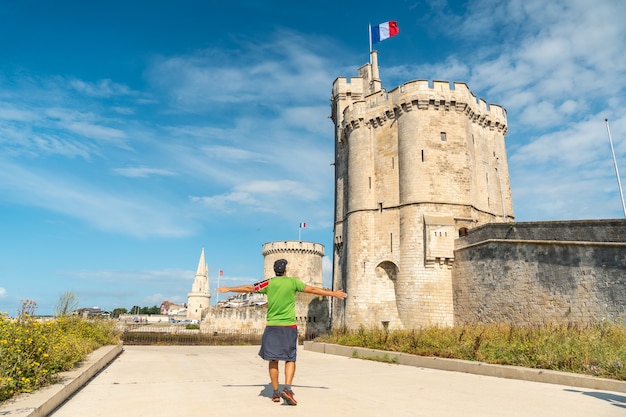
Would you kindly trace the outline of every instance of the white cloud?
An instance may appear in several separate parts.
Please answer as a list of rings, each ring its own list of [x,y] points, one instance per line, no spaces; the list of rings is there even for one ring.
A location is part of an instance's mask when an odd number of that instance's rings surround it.
[[[68,81],[69,86],[79,92],[89,96],[100,97],[108,97],[122,95],[127,95],[131,93],[130,87],[117,83],[116,83],[109,79],[100,80],[96,83],[92,83],[77,79],[73,79]]]
[[[200,203],[204,206],[213,210],[229,213],[232,213],[241,208],[251,208],[255,211],[273,211],[256,199],[250,193],[242,192],[231,192],[226,194],[204,197],[198,197],[192,196],[190,201]]]
[[[162,270],[86,270],[64,271],[57,271],[58,275],[71,278],[80,281],[94,281],[102,283],[113,284],[130,283],[144,285],[158,285],[161,283],[168,283],[180,281],[187,281],[191,284],[196,271],[180,269],[164,269]]]
[[[184,56],[161,57],[155,60],[146,73],[151,83],[168,97],[173,107],[190,112],[204,111],[219,103],[245,103],[251,111],[256,108],[271,107],[281,102],[298,103],[307,103],[316,98],[326,98],[329,86],[334,76],[329,71],[330,65],[323,56],[312,52],[317,43],[324,44],[323,40],[308,40],[293,32],[278,33],[271,41],[241,41],[241,49],[225,51],[210,49],[200,51]]]
[[[219,195],[201,197],[195,196],[191,197],[192,201],[214,210],[225,212],[233,212],[248,208],[258,212],[275,213],[287,211],[289,207],[304,201],[313,201],[320,197],[314,190],[309,190],[302,184],[295,181],[287,180],[253,180],[236,185],[231,192]]]
[[[6,297],[7,295],[6,289],[2,287],[0,287],[0,297]]]
[[[116,168],[112,170],[115,173],[122,176],[133,178],[144,178],[152,176],[172,176],[177,174],[169,170],[164,169],[141,167],[134,167],[132,168]]]
[[[605,156],[608,145],[604,123],[600,115],[572,124],[566,129],[546,133],[537,137],[530,143],[520,146],[510,158],[511,162],[524,164],[543,163],[555,163],[564,164],[568,167],[584,166],[589,169],[589,164],[597,162]]]
[[[146,304],[147,306],[151,306],[156,305],[157,307],[160,306],[163,301],[173,301],[159,293],[155,294],[153,294],[145,297],[143,300]]]
[[[35,168],[27,169],[16,165],[8,161],[2,161],[3,170],[0,170],[0,189],[4,189],[4,197],[18,203],[41,207],[86,221],[96,228],[139,237],[154,236],[184,236],[192,232],[190,225],[180,220],[180,208],[164,200],[157,201],[136,191],[126,194],[118,190],[112,191],[101,189],[95,184],[73,177],[65,178],[60,175],[44,174],[37,172]]]
[[[68,131],[73,132],[85,137],[96,139],[100,139],[117,141],[126,137],[125,133],[118,129],[80,121],[73,121],[65,125]],[[121,144],[121,141],[117,142]]]
[[[0,106],[0,120],[4,120],[16,122],[32,122],[39,119],[39,115],[35,112],[28,109],[23,109],[19,108],[11,104],[7,103]]]
[[[211,145],[213,146],[204,146],[201,148],[204,154],[213,158],[217,164],[231,163],[236,163],[258,161],[266,159],[264,155],[258,153],[251,150],[239,148],[231,146]]]

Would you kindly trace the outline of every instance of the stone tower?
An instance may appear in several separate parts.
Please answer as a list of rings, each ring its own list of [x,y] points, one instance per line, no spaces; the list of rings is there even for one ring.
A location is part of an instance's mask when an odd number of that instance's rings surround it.
[[[308,285],[322,287],[323,282],[322,259],[324,255],[324,246],[317,243],[298,241],[280,241],[265,243],[262,248],[262,253],[264,257],[264,277],[269,278],[275,276],[273,265],[276,260],[283,258],[288,261],[286,274],[300,279]],[[298,293],[296,301],[296,314],[297,322],[300,332],[312,334],[326,331],[329,327],[329,300],[324,297],[320,297],[310,294]]]
[[[333,303],[333,325],[360,326],[387,326],[391,328],[411,328],[430,325],[453,326],[453,299],[451,270],[454,259],[454,240],[469,229],[485,223],[514,221],[505,145],[507,127],[506,110],[475,97],[466,84],[420,80],[410,81],[388,92],[381,86],[376,51],[372,51],[370,63],[359,68],[357,77],[339,77],[332,83],[331,116],[335,126],[335,211],[333,288],[346,290],[349,298]]]
[[[197,270],[191,292],[188,293],[188,297],[187,318],[194,320],[201,320],[202,316],[202,311],[206,308],[210,306],[210,294],[208,274],[208,266],[205,261],[204,248],[202,250]]]

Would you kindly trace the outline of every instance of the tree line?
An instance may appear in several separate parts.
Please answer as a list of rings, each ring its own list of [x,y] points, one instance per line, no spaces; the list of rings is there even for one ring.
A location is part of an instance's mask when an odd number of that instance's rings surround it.
[[[125,308],[120,307],[116,308],[111,311],[111,317],[116,318],[120,316],[125,314],[142,315],[154,315],[161,314],[161,310],[160,307],[155,305],[151,307],[142,307],[135,305],[129,311]]]

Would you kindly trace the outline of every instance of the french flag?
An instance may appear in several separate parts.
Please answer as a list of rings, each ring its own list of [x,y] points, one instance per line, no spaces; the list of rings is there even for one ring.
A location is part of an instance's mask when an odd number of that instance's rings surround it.
[[[302,228],[306,228],[306,224],[307,223],[303,222],[299,224],[299,227]]]
[[[371,27],[371,37],[372,43],[376,43],[385,40],[398,34],[399,33],[399,29],[396,21],[389,21],[380,24],[376,26]]]

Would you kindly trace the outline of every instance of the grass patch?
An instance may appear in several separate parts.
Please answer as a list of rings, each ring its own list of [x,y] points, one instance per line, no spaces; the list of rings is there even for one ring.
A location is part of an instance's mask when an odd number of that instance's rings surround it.
[[[316,341],[350,346],[435,357],[462,359],[493,364],[509,365],[576,373],[619,380],[626,380],[626,326],[604,322],[585,326],[569,325],[550,325],[519,327],[505,324],[480,324],[449,328],[435,327],[407,330],[368,329],[363,327],[353,330],[343,328],[334,330],[331,334],[319,337]]]
[[[61,317],[54,320],[43,321],[24,315],[17,319],[11,319],[5,314],[0,314],[0,403],[19,393],[27,393],[55,382],[57,373],[71,369],[91,352],[105,345],[118,343],[119,339],[114,322],[103,320],[88,320],[75,317]]]
[[[352,352],[352,357],[355,358],[369,360],[373,361],[386,363],[397,364],[398,362],[398,357],[396,356],[390,355],[386,353],[383,355],[372,355],[374,356],[360,355],[356,350]]]

